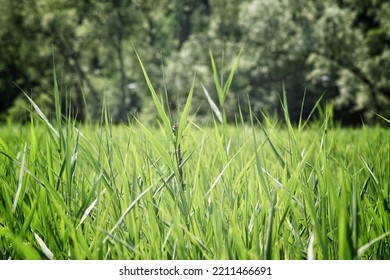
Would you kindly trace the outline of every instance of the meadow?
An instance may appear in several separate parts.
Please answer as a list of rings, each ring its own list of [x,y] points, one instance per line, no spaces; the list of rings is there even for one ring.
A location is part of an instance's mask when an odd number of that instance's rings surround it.
[[[214,114],[207,125],[200,125],[190,113],[193,86],[189,92],[187,102],[175,122],[165,109],[143,69],[159,118],[159,126],[146,125],[138,120],[129,125],[112,125],[108,111],[103,109],[100,124],[78,124],[61,111],[58,89],[54,90],[56,114],[52,120],[48,120],[31,98],[32,119],[29,125],[3,125],[0,130],[0,259],[100,259],[105,260],[132,259],[136,260],[155,259],[276,259],[390,259],[390,129],[382,127],[343,128],[334,123],[331,107],[314,108],[317,117],[308,122],[290,123],[287,104],[282,102],[286,117],[282,120],[265,116],[260,121],[254,117],[247,123],[238,118],[236,124],[227,124],[222,104],[229,89],[229,78],[224,86],[217,83],[219,107],[213,103],[205,90]]]

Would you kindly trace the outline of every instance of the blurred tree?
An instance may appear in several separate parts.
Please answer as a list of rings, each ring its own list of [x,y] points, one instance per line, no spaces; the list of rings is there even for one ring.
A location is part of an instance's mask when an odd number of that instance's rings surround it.
[[[390,62],[390,37],[386,27],[389,23],[390,5],[384,1],[333,1],[329,0],[316,5],[313,17],[310,21],[313,27],[313,41],[309,62],[312,68],[310,75],[311,79],[322,80],[325,76],[330,84],[336,84],[339,94],[334,100],[340,116],[346,119],[354,112],[359,112],[368,120],[372,119],[372,111],[389,117],[390,83],[390,74],[389,70]],[[360,118],[354,121],[360,122]]]
[[[234,1],[212,0],[144,0],[49,0],[26,1],[0,0],[0,118],[5,116],[5,111],[19,119],[18,106],[24,106],[20,96],[20,90],[13,83],[32,95],[49,116],[53,109],[52,84],[53,53],[63,96],[71,99],[70,105],[75,116],[82,121],[89,117],[93,120],[99,116],[103,101],[107,104],[115,122],[127,121],[129,114],[135,114],[140,111],[152,118],[152,108],[140,68],[132,50],[134,45],[139,52],[156,89],[162,93],[166,92],[172,111],[182,106],[196,70],[198,79],[193,100],[195,109],[202,115],[210,111],[199,83],[204,84],[212,96],[216,98],[209,54],[210,48],[216,60],[221,81],[225,80],[233,59],[240,49],[244,47],[239,66],[226,102],[228,118],[233,121],[238,112],[237,107],[240,103],[242,112],[248,115],[248,96],[255,112],[260,116],[260,111],[280,113],[278,95],[284,86],[287,93],[292,121],[299,119],[303,93],[307,93],[302,115],[307,116],[313,105],[323,93],[326,100],[334,102],[337,116],[359,123],[361,114],[370,121],[373,111],[389,118],[390,82],[390,2],[383,0],[326,0],[321,2],[300,0],[244,0]],[[359,118],[351,120],[353,112]]]
[[[299,116],[302,99],[307,84],[304,79],[309,67],[305,63],[308,53],[308,48],[305,38],[308,32],[304,17],[309,11],[302,1],[295,1],[283,0],[279,1],[266,0],[262,1],[251,1],[242,6],[240,17],[240,24],[243,33],[242,40],[245,44],[245,52],[242,58],[241,73],[249,79],[246,89],[254,103],[254,113],[260,110],[280,112],[279,100],[277,93],[281,94],[284,83],[287,93],[291,118],[296,121]],[[308,93],[307,107],[313,104],[319,97],[322,92],[318,92],[309,88]]]
[[[241,59],[238,80],[247,79],[246,83],[236,84],[236,90],[248,93],[254,105],[254,111],[261,110],[271,111],[280,108],[274,91],[281,92],[284,82],[288,97],[291,120],[297,120],[299,116],[303,93],[306,92],[306,105],[303,109],[303,116],[307,115],[313,105],[321,95],[325,94],[324,100],[333,100],[339,116],[350,122],[360,122],[363,115],[370,121],[372,110],[387,117],[389,117],[389,82],[390,76],[389,67],[389,32],[386,28],[389,24],[389,4],[384,1],[337,1],[331,0],[319,2],[282,0],[277,1],[263,0],[257,0],[241,3],[239,21],[241,34],[234,38],[239,38],[239,42],[245,44],[245,50]],[[349,119],[354,115],[359,118],[353,120]],[[234,23],[232,29],[236,29]]]
[[[52,79],[52,70],[51,43],[36,32],[39,28],[36,24],[36,17],[27,11],[35,8],[35,3],[31,1],[2,1],[0,8],[0,108],[0,118],[4,118],[6,110],[13,104],[22,91],[18,87],[22,88],[28,93],[33,89],[42,84],[48,85]],[[51,71],[43,71],[45,67],[49,67]],[[36,98],[38,94],[33,94]]]
[[[114,1],[106,1],[96,2],[95,8],[92,12],[91,22],[95,30],[100,30],[99,35],[100,43],[113,51],[112,57],[118,66],[113,69],[111,73],[107,73],[112,80],[117,80],[113,77],[119,76],[119,80],[116,94],[110,97],[114,99],[114,103],[118,109],[114,112],[114,120],[126,122],[130,109],[134,113],[138,111],[141,107],[140,100],[136,93],[129,87],[130,81],[128,75],[128,62],[125,58],[125,50],[128,39],[143,31],[138,27],[142,25],[142,19],[135,6],[131,0],[116,0]],[[100,57],[93,57],[99,66],[102,62]],[[107,60],[104,64],[111,64],[112,60]],[[105,67],[110,69],[110,66]]]

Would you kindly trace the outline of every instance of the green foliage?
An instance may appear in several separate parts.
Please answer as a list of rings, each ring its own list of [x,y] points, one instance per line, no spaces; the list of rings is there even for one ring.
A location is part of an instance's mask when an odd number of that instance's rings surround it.
[[[229,86],[229,97],[225,101],[226,121],[233,122],[240,118],[249,122],[251,110],[260,119],[264,111],[282,118],[284,114],[277,96],[286,88],[291,122],[298,122],[300,118],[307,118],[319,97],[323,96],[321,103],[333,102],[335,110],[335,118],[346,124],[360,124],[362,118],[366,123],[382,121],[378,114],[389,120],[389,78],[390,52],[388,48],[390,37],[389,31],[390,5],[385,1],[373,1],[329,0],[318,2],[299,0],[244,0],[229,2],[219,0],[131,1],[99,1],[53,0],[23,1],[3,0],[0,11],[0,121],[25,119],[20,106],[23,101],[21,89],[29,94],[51,120],[55,118],[54,96],[52,90],[52,58],[54,54],[58,73],[58,86],[63,91],[60,101],[63,110],[68,105],[76,120],[97,122],[104,102],[116,123],[132,121],[133,115],[143,119],[155,120],[154,104],[150,102],[149,88],[143,81],[143,75],[138,66],[138,61],[131,48],[136,46],[152,80],[161,82],[154,85],[157,94],[165,92],[168,100],[166,107],[176,114],[185,105],[187,92],[196,71],[199,84],[195,84],[192,103],[198,117],[206,121],[209,110],[200,84],[206,88],[211,99],[216,100],[219,90],[215,86],[215,69],[209,67],[210,59],[207,54],[211,49],[221,85],[227,79],[237,54],[244,47],[234,80]],[[253,108],[249,109],[248,95]],[[304,91],[305,103],[301,106]]]
[[[179,119],[182,132],[172,133],[170,125],[151,128],[140,121],[130,126],[114,126],[106,109],[102,112],[101,125],[76,125],[68,110],[62,111],[57,101],[57,112],[61,117],[53,125],[35,102],[29,99],[40,123],[30,116],[30,124],[21,128],[9,125],[0,128],[0,253],[1,259],[257,259],[387,259],[390,253],[388,238],[390,233],[389,206],[389,130],[384,128],[341,129],[333,123],[333,109],[318,107],[320,118],[314,122],[295,128],[289,120],[287,94],[283,96],[284,124],[264,114],[263,122],[252,120],[251,125],[226,125],[223,139],[218,124],[213,127],[187,126],[194,84]],[[160,118],[170,120],[141,63]],[[184,174],[181,178],[175,163],[175,153],[179,143],[185,156],[180,166]],[[54,94],[59,100],[59,92],[55,86]],[[181,182],[186,188],[178,188]]]

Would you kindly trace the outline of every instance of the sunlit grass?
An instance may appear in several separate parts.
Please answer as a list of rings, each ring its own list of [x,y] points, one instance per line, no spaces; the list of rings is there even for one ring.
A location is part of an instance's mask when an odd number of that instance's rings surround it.
[[[108,112],[103,109],[101,123],[79,125],[57,107],[55,123],[51,124],[31,99],[32,106],[37,113],[28,126],[0,126],[0,259],[390,259],[390,198],[389,194],[390,170],[390,132],[388,128],[366,127],[359,129],[344,129],[333,124],[331,107],[323,109],[318,120],[294,126],[289,122],[287,104],[282,102],[286,114],[284,120],[275,120],[266,116],[260,121],[253,118],[249,124],[228,125],[225,120],[210,119],[210,126],[199,126],[189,114],[193,88],[189,89],[189,98],[178,119],[179,130],[172,132],[173,121],[148,81],[161,123],[159,127],[150,126],[139,121],[131,125],[111,125]],[[183,159],[177,160],[178,147]],[[56,101],[59,93],[55,86]],[[219,110],[223,112],[223,101]]]
[[[190,124],[181,142],[185,161],[183,165],[183,178],[186,188],[182,190],[173,165],[167,163],[147,133],[137,125],[129,126],[76,126],[72,124],[62,131],[65,140],[61,147],[48,129],[39,124],[33,123],[22,128],[1,127],[0,253],[3,259],[47,258],[62,259],[238,259],[333,259],[344,258],[389,259],[390,247],[388,234],[390,230],[389,205],[389,130],[381,128],[346,129],[336,128],[326,130],[320,125],[297,132],[293,137],[286,129],[270,125],[254,124],[253,128],[249,126],[227,126],[225,137],[229,145],[223,146],[215,127],[200,128]],[[174,162],[174,148],[162,129],[148,128]],[[364,250],[364,246],[379,237],[382,238]]]

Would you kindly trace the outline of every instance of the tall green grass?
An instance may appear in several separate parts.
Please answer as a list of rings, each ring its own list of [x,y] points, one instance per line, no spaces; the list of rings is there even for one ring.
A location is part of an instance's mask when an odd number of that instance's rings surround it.
[[[35,115],[28,126],[0,126],[0,259],[390,259],[390,145],[390,132],[388,128],[366,127],[359,129],[344,129],[334,124],[331,107],[314,109],[320,112],[319,119],[310,123],[301,122],[296,126],[289,122],[287,102],[281,101],[286,115],[284,120],[275,120],[264,115],[262,122],[253,117],[250,124],[228,125],[225,118],[223,104],[234,72],[223,87],[215,74],[215,78],[220,104],[213,109],[217,119],[212,126],[199,127],[189,115],[194,85],[189,89],[188,99],[178,119],[178,126],[172,131],[175,124],[149,79],[145,67],[139,60],[160,119],[160,127],[149,127],[140,120],[132,125],[113,126],[107,111],[103,107],[100,125],[79,125],[69,117],[69,112],[61,112],[60,97],[56,81],[53,91],[56,105],[56,114],[52,124],[35,103],[30,99]],[[178,148],[182,153],[179,161]],[[221,115],[219,124],[218,110]]]

